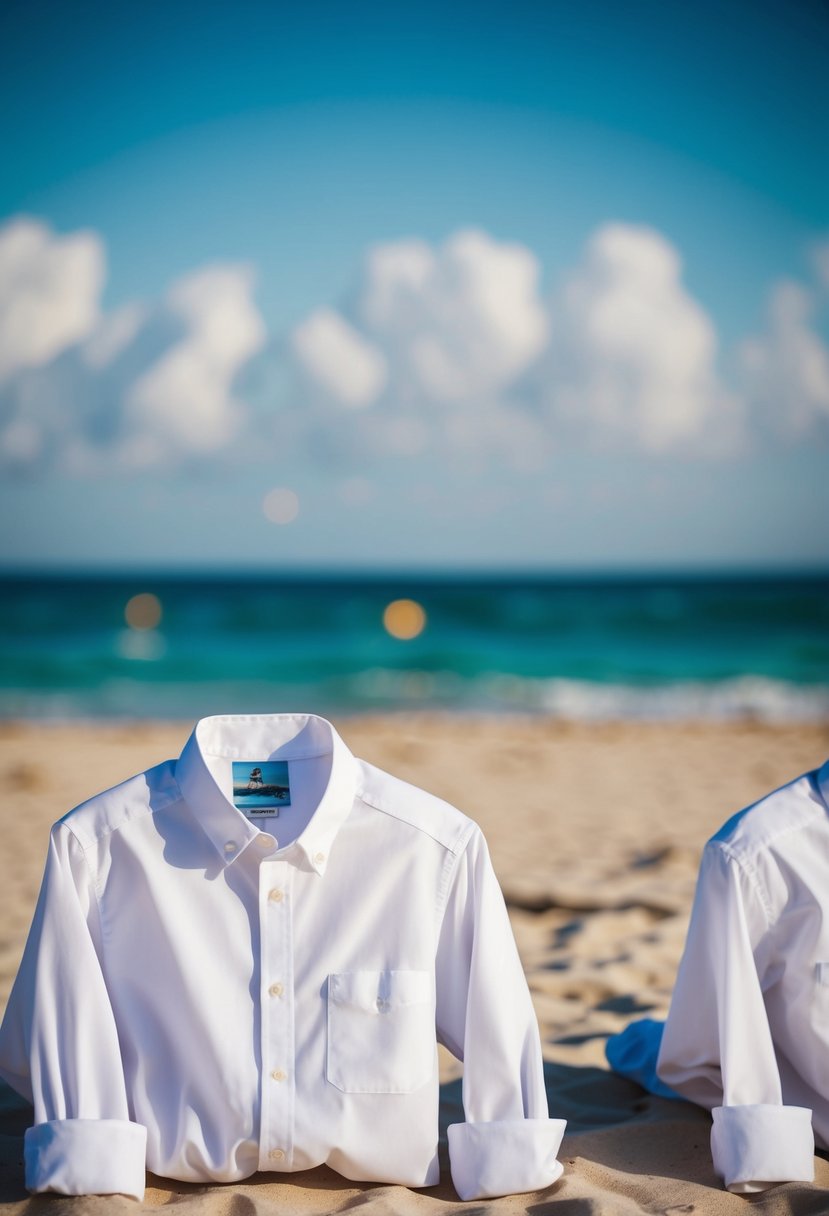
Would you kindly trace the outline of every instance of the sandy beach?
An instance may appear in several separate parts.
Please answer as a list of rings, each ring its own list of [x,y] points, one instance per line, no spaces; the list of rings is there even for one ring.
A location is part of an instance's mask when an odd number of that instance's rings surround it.
[[[461,1211],[589,1216],[642,1213],[744,1213],[750,1208],[771,1216],[829,1212],[829,1161],[816,1158],[816,1185],[787,1184],[748,1200],[724,1193],[710,1166],[708,1114],[687,1104],[656,1099],[606,1070],[605,1038],[638,1016],[664,1016],[684,938],[700,852],[705,839],[734,811],[827,758],[829,725],[770,726],[750,722],[577,725],[539,718],[400,716],[341,719],[336,725],[354,753],[454,803],[483,827],[504,892],[541,1026],[551,1115],[570,1120],[561,1156],[565,1176],[548,1191],[464,1204],[458,1200],[445,1169],[441,1186],[417,1193],[400,1187],[353,1184],[324,1168],[283,1178],[262,1173],[242,1184],[198,1188],[149,1176],[145,1204],[118,1197],[88,1198],[28,1197],[23,1187],[22,1136],[30,1111],[10,1090],[0,1091],[0,1210],[10,1213],[136,1211],[174,1204],[177,1211],[202,1216],[320,1215],[360,1207],[370,1216]],[[0,863],[0,998],[4,1003],[17,968],[37,895],[50,825],[75,803],[180,751],[192,723],[48,724],[11,722],[0,725],[0,777],[4,847]],[[445,1056],[442,1125],[460,1118],[459,1065]]]

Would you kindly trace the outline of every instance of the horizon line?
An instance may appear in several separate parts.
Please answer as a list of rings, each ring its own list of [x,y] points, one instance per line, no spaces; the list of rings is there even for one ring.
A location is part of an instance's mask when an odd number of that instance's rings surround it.
[[[0,581],[68,581],[87,582],[153,580],[170,583],[209,582],[232,577],[248,583],[354,582],[383,583],[411,580],[426,583],[470,583],[583,581],[587,582],[672,580],[681,581],[824,580],[829,579],[829,565],[768,563],[739,565],[713,561],[670,565],[610,565],[510,566],[390,565],[296,565],[263,569],[250,565],[195,565],[183,567],[168,564],[123,566],[84,565],[0,566]]]

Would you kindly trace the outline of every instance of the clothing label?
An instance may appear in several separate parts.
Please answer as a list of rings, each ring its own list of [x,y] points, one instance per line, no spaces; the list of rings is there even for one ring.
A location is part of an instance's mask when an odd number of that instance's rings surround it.
[[[280,807],[291,806],[288,761],[237,762],[232,761],[233,804],[247,816],[259,815],[278,816]]]

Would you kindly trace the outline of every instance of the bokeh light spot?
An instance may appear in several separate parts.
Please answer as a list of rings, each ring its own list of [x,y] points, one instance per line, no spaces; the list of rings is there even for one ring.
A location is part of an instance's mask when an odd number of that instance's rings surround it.
[[[422,606],[416,601],[409,599],[400,599],[387,604],[383,614],[383,624],[389,634],[394,637],[401,640],[410,640],[418,636],[423,630],[426,624],[426,613]]]
[[[162,619],[162,607],[159,598],[151,593],[141,593],[134,596],[127,602],[124,613],[126,622],[131,629],[142,631],[156,629]]]
[[[293,490],[285,487],[278,487],[269,491],[263,499],[262,508],[265,517],[272,523],[283,525],[293,522],[299,513],[299,498]]]
[[[368,479],[360,476],[353,476],[342,482],[339,488],[339,493],[342,500],[347,506],[361,506],[367,504],[374,496],[374,487]]]

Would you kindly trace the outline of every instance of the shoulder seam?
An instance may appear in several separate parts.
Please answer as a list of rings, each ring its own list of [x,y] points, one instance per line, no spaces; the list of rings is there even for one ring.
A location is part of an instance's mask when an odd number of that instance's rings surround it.
[[[773,921],[773,916],[770,902],[767,897],[759,875],[754,866],[747,857],[739,855],[728,843],[714,840],[708,842],[707,847],[712,847],[721,851],[724,856],[736,866],[738,870],[744,874],[758,901],[765,917],[767,928],[771,928]]]
[[[441,922],[445,914],[447,901],[453,878],[460,864],[461,857],[467,848],[471,838],[478,826],[474,821],[469,820],[464,831],[458,836],[458,849],[450,852],[452,859],[451,866],[447,858],[443,870],[441,886],[438,895],[438,918]]]
[[[357,797],[372,808],[395,819],[401,820],[416,830],[428,836],[450,852],[456,855],[463,851],[466,836],[476,824],[466,816],[462,816],[466,822],[463,828],[456,836],[455,840],[450,841],[444,837],[439,836],[427,826],[386,807],[377,799],[368,794],[365,789],[361,788],[357,792]],[[459,816],[464,814],[452,807]]]
[[[742,847],[738,850],[726,840],[718,840],[719,833],[711,838],[711,842],[722,843],[732,853],[737,857],[738,853],[751,854],[773,846],[780,840],[793,832],[799,831],[811,820],[821,817],[822,813],[818,807],[813,806],[800,809],[795,822],[789,822],[775,827],[767,828],[760,834],[759,829],[748,829],[758,832],[757,837],[744,842]],[[764,806],[768,800],[764,799],[748,808],[746,814]]]
[[[89,850],[105,840],[121,828],[125,820],[131,820],[131,816],[122,814],[116,823],[107,825],[86,840],[76,829],[70,819],[75,812],[96,801],[104,795],[96,795],[73,808],[56,823],[55,827],[64,826],[72,835],[85,855]],[[183,796],[176,782],[173,790],[167,791],[153,804],[148,803],[141,810],[152,816],[181,800]],[[148,770],[135,776],[146,776]],[[105,795],[111,791],[104,791]],[[126,781],[135,780],[131,778]]]

